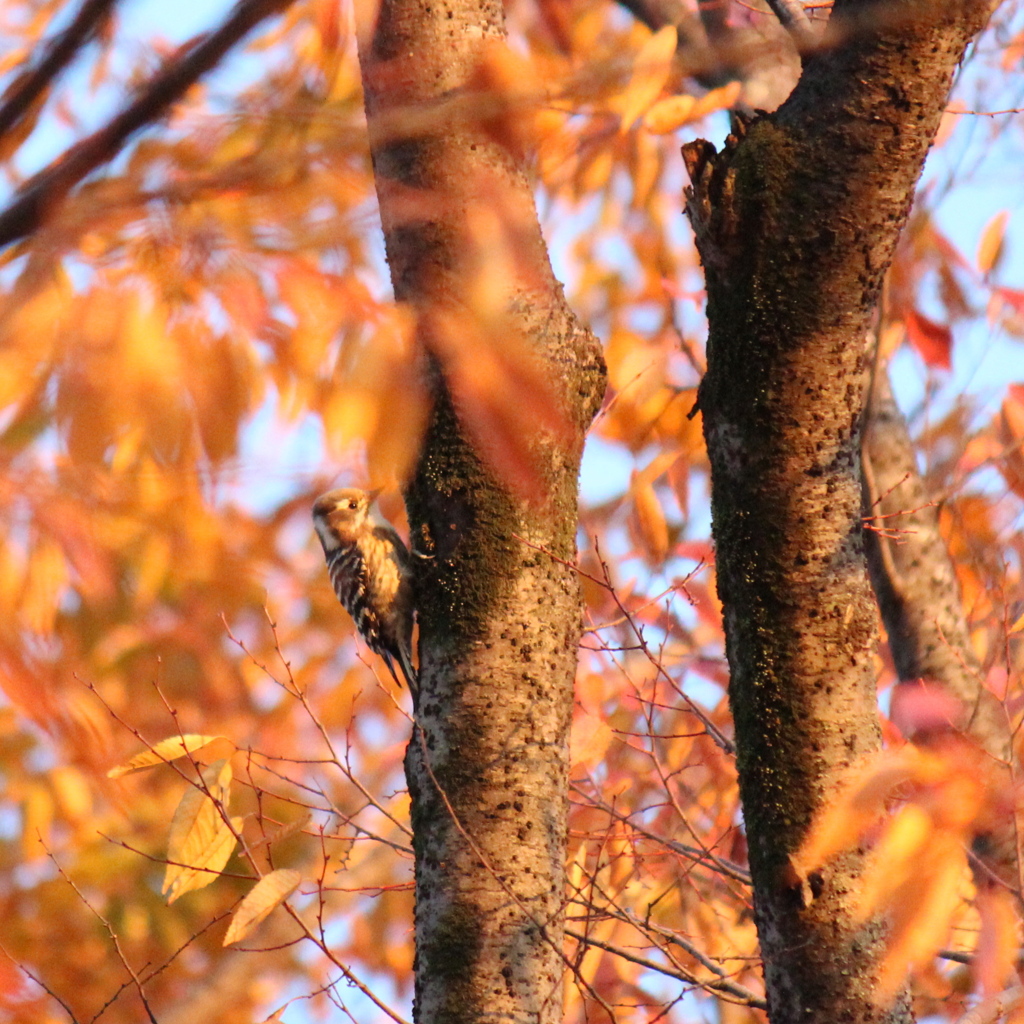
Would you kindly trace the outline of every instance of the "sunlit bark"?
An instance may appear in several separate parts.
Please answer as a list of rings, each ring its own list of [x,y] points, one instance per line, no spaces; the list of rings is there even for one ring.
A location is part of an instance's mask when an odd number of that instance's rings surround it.
[[[874,3],[837,2],[824,48],[807,59],[801,81],[785,105],[731,136],[721,154],[702,142],[685,150],[693,187],[688,203],[708,286],[708,370],[699,394],[711,464],[718,582],[724,610],[741,789],[772,1022],[906,1019],[906,1001],[880,1007],[872,997],[883,936],[878,926],[859,927],[851,914],[861,859],[853,853],[801,887],[787,861],[847,770],[879,744],[873,663],[876,612],[865,563],[861,523],[859,451],[866,383],[864,337],[956,68],[970,39],[984,26],[991,4]]]

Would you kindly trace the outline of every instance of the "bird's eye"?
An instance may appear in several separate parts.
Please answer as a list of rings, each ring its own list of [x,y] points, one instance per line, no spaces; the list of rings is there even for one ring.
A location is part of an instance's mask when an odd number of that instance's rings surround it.
[[[357,509],[358,505],[357,501],[351,499],[348,503],[348,507],[351,511]]]

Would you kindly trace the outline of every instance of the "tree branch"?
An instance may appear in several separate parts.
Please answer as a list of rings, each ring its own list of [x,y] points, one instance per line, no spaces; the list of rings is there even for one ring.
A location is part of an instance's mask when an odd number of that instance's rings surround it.
[[[880,366],[872,384],[861,452],[866,553],[870,575],[900,682],[915,683],[922,680],[940,684],[963,704],[962,720],[950,724],[973,738],[998,764],[1008,764],[1013,753],[1010,725],[1004,706],[984,684],[984,672],[973,651],[953,563],[939,528],[939,508],[929,498],[920,474],[906,423],[895,401],[886,367]],[[1016,839],[1013,819],[1008,819],[998,835],[990,835],[978,856],[1003,882],[1012,883],[1016,880]],[[885,529],[871,528],[872,521],[883,524]]]
[[[800,0],[767,0],[768,5],[780,23],[791,35],[799,51],[805,53],[813,49],[817,43],[817,38],[807,14]]]
[[[13,84],[0,111],[0,138],[19,123],[46,89],[107,20],[117,0],[84,0],[75,18],[65,29],[51,40],[35,67],[23,73]]]
[[[288,7],[293,0],[240,0],[219,28],[194,40],[177,61],[157,74],[139,96],[100,130],[78,143],[28,181],[0,217],[0,248],[7,246],[35,231],[78,183],[92,171],[115,156],[133,134],[159,118],[203,75],[216,67],[225,54],[260,22]]]

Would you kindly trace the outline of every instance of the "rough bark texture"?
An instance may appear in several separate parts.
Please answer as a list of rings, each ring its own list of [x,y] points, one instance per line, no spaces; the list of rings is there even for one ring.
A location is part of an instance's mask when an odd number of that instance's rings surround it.
[[[693,143],[684,152],[693,185],[687,204],[708,281],[708,369],[699,397],[712,469],[713,518],[719,591],[723,601],[740,779],[772,1024],[908,1019],[906,999],[882,1008],[871,1000],[882,938],[877,927],[856,928],[849,913],[860,865],[856,855],[832,864],[808,886],[797,886],[786,865],[847,768],[878,745],[872,653],[876,642],[876,611],[866,569],[862,540],[859,453],[866,378],[864,335],[931,140],[941,118],[954,68],[992,7],[972,0],[906,0],[881,4],[837,0],[828,34],[838,43],[808,57],[798,87],[782,107],[731,136],[721,154],[706,143]]]
[[[887,372],[882,366],[875,376],[862,446],[865,518],[872,527],[865,535],[868,565],[898,677],[903,683],[938,683],[962,703],[962,716],[948,726],[973,738],[1006,773],[1005,784],[1009,791],[1012,742],[1009,718],[1001,701],[984,686],[984,672],[973,651],[954,567],[939,528],[939,507],[931,499],[920,475],[906,423],[894,399]],[[984,869],[975,873],[976,883],[982,887],[997,880],[1013,885],[1017,878],[1017,841],[1015,823],[1008,815],[1002,828],[975,844]]]
[[[546,365],[574,436],[537,447],[547,491],[543,504],[531,508],[501,487],[470,443],[440,362],[433,363],[435,406],[407,503],[414,546],[423,553],[417,580],[421,693],[406,763],[412,806],[416,868],[416,946],[415,1018],[424,1022],[556,1022],[562,1013],[562,921],[568,761],[567,742],[581,613],[575,572],[537,548],[572,563],[575,553],[577,478],[584,433],[604,391],[603,363],[597,343],[574,319],[550,270],[528,182],[512,153],[472,117],[473,96],[464,90],[486,44],[504,37],[500,0],[384,0],[376,22],[359,41],[370,134],[388,257],[396,298],[417,310],[424,347],[438,353],[434,315],[474,316],[468,289],[477,283],[464,246],[467,211],[498,183],[497,208],[516,236],[516,274],[487,288],[505,290],[504,317]]]

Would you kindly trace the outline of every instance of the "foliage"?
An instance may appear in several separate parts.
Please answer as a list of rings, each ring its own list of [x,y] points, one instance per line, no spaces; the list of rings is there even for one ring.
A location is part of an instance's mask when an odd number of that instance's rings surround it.
[[[400,759],[409,733],[409,702],[359,643],[331,591],[308,519],[313,497],[336,480],[387,485],[386,510],[400,518],[397,488],[414,457],[427,403],[408,313],[390,301],[380,248],[350,13],[329,0],[305,0],[262,27],[211,84],[194,84],[160,128],[147,131],[104,172],[74,189],[30,238],[5,250],[0,285],[0,658],[2,769],[0,1021],[138,1021],[146,1007],[191,1007],[240,955],[262,965],[208,1020],[257,1020],[292,1000],[345,1007],[358,1021],[406,1017],[411,977],[411,841]],[[496,135],[525,150],[537,174],[539,206],[570,300],[604,340],[611,385],[585,470],[579,558],[588,627],[577,680],[569,902],[568,1020],[693,1020],[715,999],[723,1020],[757,1018],[763,1005],[725,690],[727,677],[707,518],[707,465],[694,398],[703,363],[699,266],[682,226],[680,140],[718,131],[739,84],[703,91],[675,63],[676,29],[648,30],[607,0],[511,5],[514,51],[492,51],[468,100]],[[971,111],[1001,109],[1024,41],[1017,6],[1006,3],[962,73],[959,100],[889,277],[881,353],[926,384],[911,423],[957,566],[975,651],[1015,727],[1024,707],[1020,668],[1024,383],[1011,383],[1024,323],[1024,283],[1014,262],[1018,211],[998,209],[987,225],[950,226],[978,181],[1009,166],[980,162],[996,133],[1006,154],[1019,149],[1019,113],[984,119]],[[865,911],[892,912],[906,941],[888,965],[896,984],[913,961],[921,1010],[954,1018],[973,997],[961,954],[976,951],[985,995],[1003,990],[1017,935],[1007,906],[974,908],[962,852],[983,807],[1013,811],[1013,793],[977,793],[976,753],[961,745],[915,753],[881,711],[891,752],[850,801],[872,799],[856,825],[828,823],[801,876],[872,830],[899,874],[865,896]],[[126,94],[179,55],[158,42],[134,51],[119,35],[116,12],[63,83],[46,89],[2,140],[8,183],[16,189],[36,159],[33,139],[92,130],[92,106]],[[509,456],[495,468],[530,483],[515,442],[543,413],[541,384],[515,348],[451,330],[444,337],[474,431]],[[7,96],[68,10],[59,0],[13,0],[3,11]],[[515,234],[479,211],[479,323],[489,315],[487,283],[515,259]],[[997,411],[959,392],[981,337],[1004,355]],[[877,659],[881,707],[887,710],[894,676],[884,648]],[[925,846],[933,860],[928,872],[910,870]]]

